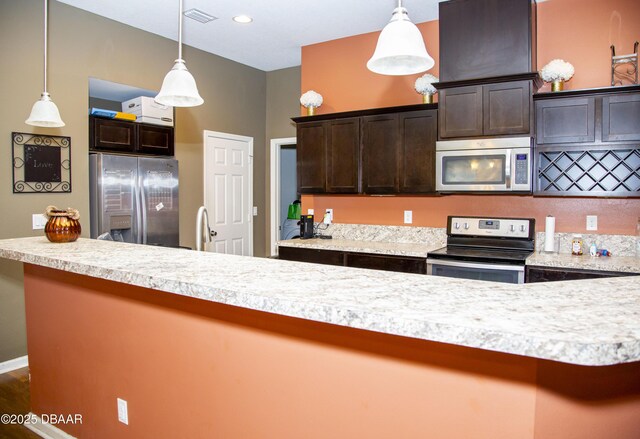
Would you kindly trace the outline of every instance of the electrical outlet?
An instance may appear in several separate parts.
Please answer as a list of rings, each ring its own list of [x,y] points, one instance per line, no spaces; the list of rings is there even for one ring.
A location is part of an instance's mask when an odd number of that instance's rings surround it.
[[[128,425],[128,408],[127,401],[119,398],[117,398],[118,418],[120,422],[125,424]]]
[[[325,224],[331,224],[333,221],[333,209],[326,209],[326,214],[324,220]]]
[[[307,212],[308,215],[314,215],[314,209],[308,209]]]
[[[597,220],[599,218],[595,215],[587,215],[586,218],[586,230],[591,231],[595,231],[598,229]]]
[[[47,218],[42,214],[32,214],[32,229],[35,230],[42,230],[44,229],[47,222]]]
[[[404,213],[404,223],[407,224],[412,224],[412,211],[410,210],[405,210]]]

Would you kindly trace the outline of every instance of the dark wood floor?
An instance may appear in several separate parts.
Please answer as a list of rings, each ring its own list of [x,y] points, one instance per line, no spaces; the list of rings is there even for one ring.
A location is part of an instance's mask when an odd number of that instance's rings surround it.
[[[30,407],[29,376],[29,369],[26,367],[0,375],[0,414],[28,414]],[[23,426],[14,424],[4,424],[0,422],[0,438],[5,439],[39,439],[39,436],[35,434]]]

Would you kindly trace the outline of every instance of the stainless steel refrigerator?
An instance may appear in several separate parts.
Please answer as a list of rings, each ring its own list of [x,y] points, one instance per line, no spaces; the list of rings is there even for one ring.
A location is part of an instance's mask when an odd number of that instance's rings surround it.
[[[91,237],[96,238],[100,237],[125,242],[173,247],[179,247],[178,195],[178,161],[171,158],[143,157],[105,154],[90,154],[90,191]]]

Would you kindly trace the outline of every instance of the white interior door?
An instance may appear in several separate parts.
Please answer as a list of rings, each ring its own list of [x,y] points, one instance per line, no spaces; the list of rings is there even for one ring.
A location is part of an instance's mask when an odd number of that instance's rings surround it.
[[[204,191],[205,205],[209,213],[210,228],[218,234],[204,247],[208,251],[231,254],[253,256],[252,209],[252,178],[253,138],[210,131],[204,131],[204,138]]]

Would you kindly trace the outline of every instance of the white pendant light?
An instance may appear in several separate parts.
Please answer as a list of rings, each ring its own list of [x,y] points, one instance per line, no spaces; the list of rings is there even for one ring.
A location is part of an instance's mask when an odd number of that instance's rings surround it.
[[[402,1],[398,0],[398,7],[394,9],[391,20],[381,32],[373,57],[367,63],[367,68],[373,72],[385,75],[407,75],[419,73],[434,67],[434,60],[427,52],[422,35],[418,29],[410,20],[406,10],[402,5]]]
[[[48,0],[44,0],[44,90],[39,100],[35,102],[28,118],[25,123],[33,126],[46,127],[61,127],[66,125],[61,119],[59,111],[56,105],[51,99],[47,89],[47,45],[48,23]]]
[[[167,74],[164,79],[161,89],[155,100],[159,104],[176,107],[188,107],[199,106],[205,102],[199,94],[195,80],[188,70],[182,57],[182,28],[183,0],[179,0],[179,51],[178,56],[173,67]]]

